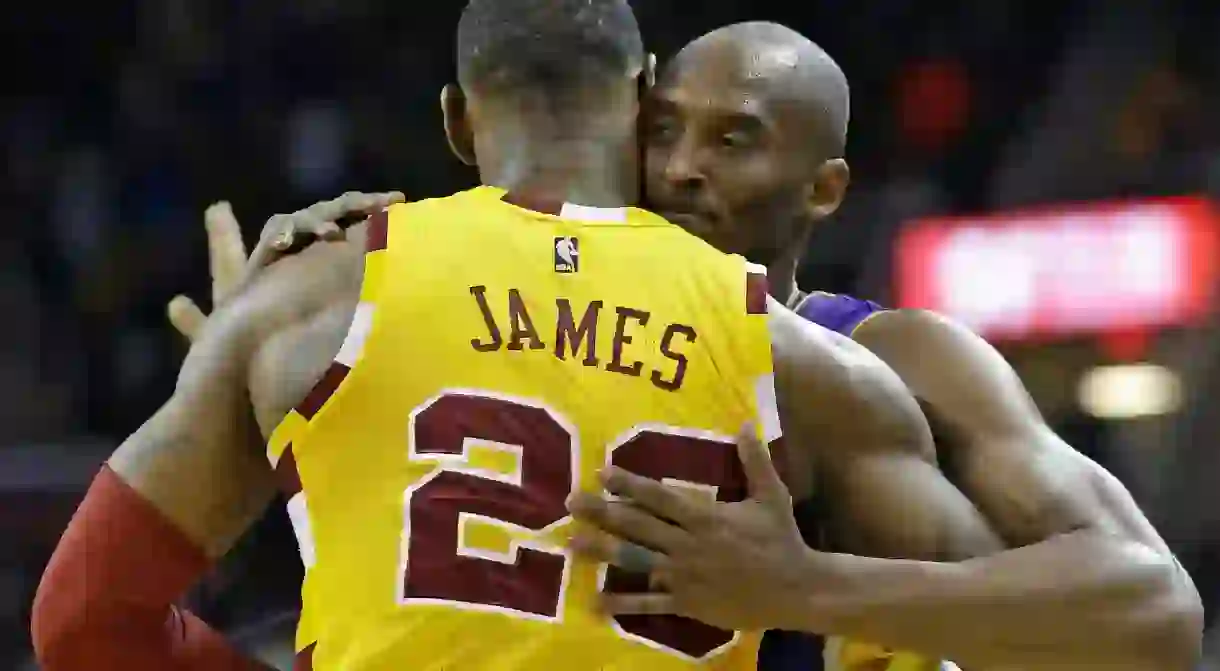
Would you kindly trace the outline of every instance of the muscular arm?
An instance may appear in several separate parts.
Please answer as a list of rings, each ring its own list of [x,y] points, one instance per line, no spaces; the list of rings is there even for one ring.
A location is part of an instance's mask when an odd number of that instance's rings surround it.
[[[820,557],[838,563],[842,578],[820,605],[810,606],[823,630],[843,631],[896,646],[942,654],[964,665],[981,667],[1059,669],[1189,669],[1198,653],[1202,614],[1194,587],[1124,488],[1111,475],[1061,441],[1045,424],[1014,372],[992,347],[965,329],[929,312],[901,312],[875,317],[858,330],[857,339],[893,367],[944,428],[960,485],[1009,544],[1022,547],[986,557],[953,564],[869,560],[843,556]]]
[[[940,560],[953,560],[994,553],[1004,547],[972,502],[943,476],[936,464],[930,429],[917,403],[895,373],[866,349],[842,336],[808,323],[784,309],[772,310],[772,336],[781,413],[789,447],[777,460],[797,501],[812,493],[820,503],[831,548],[864,556]],[[813,483],[800,483],[800,474],[815,473]]]

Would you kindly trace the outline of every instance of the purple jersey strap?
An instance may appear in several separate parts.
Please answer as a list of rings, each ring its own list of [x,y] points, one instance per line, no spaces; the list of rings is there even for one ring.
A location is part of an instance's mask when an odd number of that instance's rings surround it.
[[[876,303],[843,295],[814,292],[809,294],[797,304],[795,310],[800,316],[825,328],[849,336],[856,327],[869,316],[885,309]]]

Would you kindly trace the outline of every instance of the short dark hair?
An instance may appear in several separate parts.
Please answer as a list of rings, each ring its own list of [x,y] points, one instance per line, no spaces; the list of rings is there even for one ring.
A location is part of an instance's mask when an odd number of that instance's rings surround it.
[[[457,57],[459,81],[463,86],[493,92],[516,90],[560,94],[575,88],[588,89],[642,66],[644,50],[638,23],[627,0],[470,0],[460,19],[457,36]]]

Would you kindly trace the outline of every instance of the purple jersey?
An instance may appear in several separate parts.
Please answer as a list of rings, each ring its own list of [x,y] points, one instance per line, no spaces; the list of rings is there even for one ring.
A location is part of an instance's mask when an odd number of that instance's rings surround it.
[[[772,630],[765,633],[759,652],[758,671],[828,671],[824,657],[825,640],[819,636],[797,632]],[[855,328],[871,315],[885,309],[874,302],[841,295],[813,291],[798,302],[794,310],[800,316],[827,329],[850,337]],[[810,502],[797,502],[798,518],[808,518],[809,514],[816,515],[816,507]],[[806,514],[802,515],[802,508],[807,508]]]
[[[849,336],[856,327],[869,316],[885,309],[876,303],[843,295],[818,292],[814,292],[805,296],[795,307],[795,312],[802,317],[827,329]]]

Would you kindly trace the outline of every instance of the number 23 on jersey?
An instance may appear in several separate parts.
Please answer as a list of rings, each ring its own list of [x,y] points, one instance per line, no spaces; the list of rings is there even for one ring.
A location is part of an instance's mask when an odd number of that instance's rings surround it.
[[[492,610],[512,616],[560,623],[563,618],[571,559],[559,549],[514,542],[507,554],[463,547],[463,528],[468,520],[478,520],[522,530],[537,538],[570,521],[566,503],[579,481],[579,431],[561,415],[537,402],[484,391],[448,390],[420,405],[410,415],[410,458],[439,461],[439,467],[407,489],[401,580],[398,591],[402,605],[427,603],[479,610]],[[604,448],[608,463],[656,480],[677,481],[715,490],[718,501],[741,501],[745,495],[744,478],[732,439],[695,431],[644,426],[634,429]],[[675,616],[619,616],[613,623],[620,636],[693,659],[707,657],[733,642],[737,634]],[[513,452],[519,466],[510,474],[470,466],[469,449],[479,443]],[[614,591],[643,590],[648,580],[608,567],[603,588]]]

